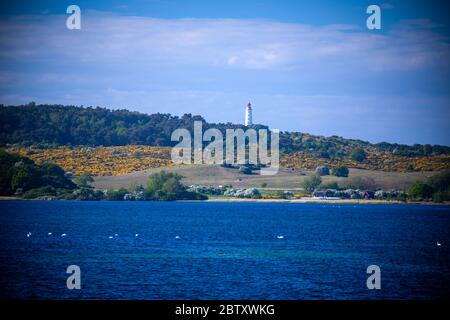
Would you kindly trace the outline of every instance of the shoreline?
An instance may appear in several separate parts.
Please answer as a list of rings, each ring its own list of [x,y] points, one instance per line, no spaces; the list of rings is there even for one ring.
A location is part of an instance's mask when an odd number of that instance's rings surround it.
[[[245,202],[250,203],[254,202],[263,203],[300,203],[298,204],[307,203],[334,204],[370,204],[374,205],[381,204],[392,204],[415,205],[450,205],[450,202],[443,202],[443,203],[419,201],[409,202],[394,200],[382,200],[346,199],[334,199],[330,200],[309,198],[293,199],[257,199],[235,198],[212,198],[214,199],[200,200],[186,200],[164,201],[136,201],[139,202],[208,202],[222,202],[226,203],[235,202]],[[0,201],[81,201],[90,201],[88,200],[72,200],[54,199],[50,200],[40,199],[24,199],[12,196],[0,196]],[[106,202],[115,202],[110,200],[90,200],[97,202],[105,201]],[[121,202],[136,202],[134,201],[118,201]]]
[[[250,202],[273,203],[310,203],[333,204],[375,204],[373,205],[382,204],[400,204],[409,205],[407,204],[416,205],[450,205],[450,202],[443,202],[443,203],[419,201],[409,202],[394,200],[382,200],[346,199],[335,199],[331,200],[306,198],[298,199],[249,199],[237,198],[221,199],[218,198],[214,199],[203,200],[206,202]]]

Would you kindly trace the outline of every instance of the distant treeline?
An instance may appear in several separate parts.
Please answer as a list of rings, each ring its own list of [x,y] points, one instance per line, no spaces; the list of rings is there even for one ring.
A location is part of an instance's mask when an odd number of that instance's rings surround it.
[[[194,121],[202,121],[204,130],[213,127],[218,129],[225,133],[226,129],[246,128],[242,125],[227,123],[212,124],[207,122],[199,115],[185,114],[181,117],[158,113],[149,115],[125,110],[112,110],[101,108],[54,105],[37,105],[33,102],[26,105],[14,106],[0,105],[0,146],[11,144],[23,146],[35,145],[45,147],[53,147],[58,145],[115,146],[135,144],[157,146],[174,146],[177,142],[171,141],[171,135],[174,130],[180,128],[185,128],[193,132]],[[280,132],[280,149],[285,152],[304,151],[325,158],[342,158],[350,155],[350,152],[356,148],[374,147],[380,151],[386,151],[397,155],[416,156],[450,154],[450,147],[434,145],[416,145],[412,146],[386,143],[371,144],[360,140],[345,139],[337,136],[325,137],[308,135],[298,132]],[[254,129],[267,128],[267,126],[255,125]]]
[[[24,146],[36,145],[49,146],[66,145],[105,146],[138,145],[163,146],[174,146],[177,142],[171,141],[171,134],[175,129],[184,128],[192,132],[194,121],[202,121],[204,130],[214,126],[224,132],[229,128],[246,128],[242,125],[236,125],[231,123],[223,124],[209,124],[200,116],[194,116],[190,114],[185,114],[181,117],[158,113],[149,115],[125,110],[112,110],[101,108],[54,105],[38,105],[31,103],[26,105],[16,106],[8,106],[0,105],[0,145],[17,144]],[[255,126],[256,129],[264,126]]]

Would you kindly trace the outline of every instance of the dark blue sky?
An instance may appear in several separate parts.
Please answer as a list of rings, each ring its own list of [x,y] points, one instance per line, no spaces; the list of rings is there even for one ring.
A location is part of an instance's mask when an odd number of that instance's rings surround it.
[[[356,138],[377,142],[450,144],[448,124],[450,117],[449,82],[450,78],[448,4],[434,1],[190,1],[162,0],[140,1],[59,1],[0,2],[0,103],[17,104],[29,102],[103,106],[113,108],[126,108],[148,113],[159,112],[202,114],[210,122],[243,122],[245,104],[250,99],[254,106],[254,121],[279,129]],[[382,9],[382,30],[368,30],[365,25],[367,17],[366,9],[369,4],[378,4]],[[82,30],[69,30],[65,27],[66,9],[72,3],[81,7]]]

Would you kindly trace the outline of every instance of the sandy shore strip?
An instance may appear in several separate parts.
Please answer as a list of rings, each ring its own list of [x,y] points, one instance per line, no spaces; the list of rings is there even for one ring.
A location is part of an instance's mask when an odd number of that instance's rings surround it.
[[[437,203],[435,202],[416,201],[414,202],[410,201],[406,202],[394,200],[376,200],[354,199],[332,199],[328,200],[322,199],[305,198],[297,199],[257,199],[235,198],[214,198],[206,200],[177,200],[174,202],[241,202],[256,203],[254,202],[263,203],[306,203],[339,204],[409,204],[432,205],[450,205],[450,202]],[[19,197],[9,196],[0,196],[0,201],[28,201],[32,200],[37,201],[50,201],[45,199],[24,199]],[[72,201],[70,200],[52,199],[52,201]],[[81,200],[71,200],[74,201],[83,201]],[[102,201],[108,201],[106,200],[99,200]]]
[[[351,199],[332,199],[328,200],[324,199],[304,198],[298,199],[256,199],[234,198],[212,198],[214,199],[203,200],[206,202],[251,202],[274,203],[310,203],[349,204],[414,204],[437,205],[450,205],[450,202],[439,203],[431,202],[421,202],[417,201],[413,202],[407,202],[395,200],[381,200]]]

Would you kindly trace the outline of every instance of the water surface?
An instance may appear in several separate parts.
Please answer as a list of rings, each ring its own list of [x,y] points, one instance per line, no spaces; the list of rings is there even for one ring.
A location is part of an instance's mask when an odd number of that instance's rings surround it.
[[[26,201],[0,201],[0,297],[5,298],[36,299],[429,299],[450,297],[450,207],[446,206],[265,203],[134,202]],[[80,266],[82,290],[68,290],[66,286],[66,267],[73,264]],[[366,286],[366,268],[373,264],[380,266],[382,290],[368,290]]]

